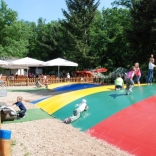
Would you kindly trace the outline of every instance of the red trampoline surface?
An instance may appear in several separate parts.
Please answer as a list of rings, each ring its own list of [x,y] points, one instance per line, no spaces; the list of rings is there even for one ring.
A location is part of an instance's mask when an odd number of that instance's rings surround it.
[[[90,129],[86,132],[97,138],[103,139],[104,140],[118,147],[123,150],[128,151],[128,152],[137,156],[156,156],[156,96],[153,96],[134,104],[131,106],[117,113],[101,122]]]

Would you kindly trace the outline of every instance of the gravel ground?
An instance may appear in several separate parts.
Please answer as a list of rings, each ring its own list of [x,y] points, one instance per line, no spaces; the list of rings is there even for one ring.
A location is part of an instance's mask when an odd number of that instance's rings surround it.
[[[51,118],[53,119],[46,119],[26,122],[22,123],[2,124],[2,129],[7,129],[12,131],[11,144],[11,156],[129,156],[131,155],[101,140],[94,138],[83,132],[81,132],[77,129],[74,128],[70,125],[63,124],[61,121]],[[17,96],[23,96],[23,102],[28,109],[32,109],[36,107],[28,102],[39,99],[49,95],[53,96],[54,92],[46,90],[41,90],[36,92],[8,92],[7,97],[1,97],[1,101],[6,102],[9,106],[16,101]],[[24,87],[27,88],[33,88],[31,87]],[[11,87],[7,89],[12,89]],[[15,89],[15,87],[12,88]]]

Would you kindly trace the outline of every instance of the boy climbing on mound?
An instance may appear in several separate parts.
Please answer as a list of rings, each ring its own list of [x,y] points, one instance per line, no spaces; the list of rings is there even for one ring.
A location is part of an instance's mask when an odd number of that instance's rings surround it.
[[[22,99],[24,99],[20,96],[17,97],[17,102],[16,102],[12,105],[15,105],[19,107],[20,111],[18,113],[18,118],[24,118],[24,116],[25,118],[26,108],[22,102]]]
[[[122,78],[121,79],[121,74],[118,74],[116,79],[115,82],[115,90],[120,90],[124,88],[124,82]]]
[[[80,117],[81,113],[81,112],[85,111],[89,108],[86,103],[87,102],[84,98],[80,104],[77,104],[78,108],[73,111],[73,115],[72,116],[67,118],[62,121],[65,123],[70,123],[76,120]]]

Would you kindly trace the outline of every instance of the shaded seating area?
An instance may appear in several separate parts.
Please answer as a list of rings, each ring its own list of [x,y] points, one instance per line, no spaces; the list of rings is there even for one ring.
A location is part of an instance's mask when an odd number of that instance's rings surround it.
[[[40,83],[44,85],[44,76],[42,76],[39,78],[27,78],[27,76],[23,76],[13,77],[15,78],[11,77],[2,76],[1,79],[2,80],[4,81],[4,85],[7,86],[33,86],[33,85],[35,86],[37,81],[39,80],[37,79],[40,79]],[[68,82],[67,78],[59,78],[52,75],[52,76],[47,75],[48,80],[48,84],[59,83],[61,83]],[[71,79],[70,77],[70,82],[82,82],[81,77],[72,77]],[[84,77],[84,81],[83,82],[93,83],[93,77]]]
[[[78,64],[74,62],[60,58],[50,60],[46,62],[31,58],[27,57],[24,57],[26,58],[12,60],[7,62],[8,61],[3,62],[5,61],[0,62],[2,68],[3,67],[9,69],[18,69],[17,73],[16,71],[12,72],[10,70],[10,73],[7,72],[1,73],[1,77],[0,79],[4,81],[4,85],[7,86],[34,86],[39,82],[43,85],[45,85],[45,81],[44,76],[46,76],[48,79],[48,84],[58,83],[71,82],[75,82],[79,83],[80,82],[91,83],[95,83],[95,79],[93,73],[90,71],[75,71],[75,74],[70,77],[70,79],[67,79],[66,76],[61,77],[60,74],[60,67],[63,66],[78,66]],[[50,66],[58,66],[58,73],[54,75],[47,75],[43,75],[41,71],[39,73],[38,67],[48,67]],[[101,82],[101,77],[96,77],[96,83],[100,83],[103,84],[103,82],[102,80]],[[35,71],[29,72],[29,67],[37,67],[37,69]],[[99,70],[93,72],[104,72],[108,71],[104,68],[100,68]],[[2,77],[2,74],[6,74],[4,75]],[[4,76],[7,75],[10,74],[9,76]],[[105,80],[104,80],[105,83],[107,81]]]

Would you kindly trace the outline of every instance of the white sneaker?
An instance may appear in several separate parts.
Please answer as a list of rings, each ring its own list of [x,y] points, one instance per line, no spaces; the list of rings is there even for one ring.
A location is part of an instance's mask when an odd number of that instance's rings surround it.
[[[129,95],[129,92],[126,88],[126,95]]]
[[[25,118],[27,115],[26,114],[21,118]]]
[[[133,92],[131,87],[129,90],[131,92]]]

